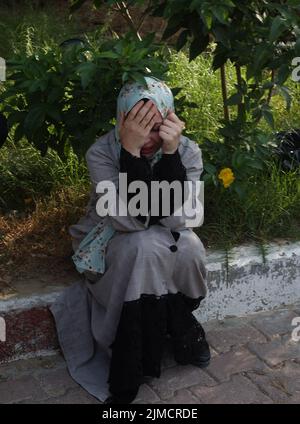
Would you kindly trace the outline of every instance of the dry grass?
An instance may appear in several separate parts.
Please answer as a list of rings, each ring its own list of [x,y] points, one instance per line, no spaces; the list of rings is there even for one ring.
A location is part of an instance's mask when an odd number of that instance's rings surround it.
[[[64,270],[72,268],[72,264],[71,257],[72,253],[71,238],[68,232],[69,225],[76,223],[80,216],[84,215],[88,197],[88,191],[84,192],[78,192],[79,188],[65,187],[51,194],[49,198],[38,201],[33,212],[21,217],[17,215],[0,216],[0,263],[1,275],[9,276],[9,279],[16,277],[21,273],[31,272],[34,269],[38,270],[42,267],[46,272],[50,270],[54,267],[57,272],[61,265]]]

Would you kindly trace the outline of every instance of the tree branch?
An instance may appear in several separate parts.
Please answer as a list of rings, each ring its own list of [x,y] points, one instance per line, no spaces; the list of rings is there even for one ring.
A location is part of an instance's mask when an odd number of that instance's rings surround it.
[[[222,92],[223,102],[224,116],[225,120],[229,122],[230,118],[229,111],[228,105],[227,107],[226,102],[228,97],[227,93],[226,76],[225,65],[223,64],[220,69],[221,73],[221,82]]]
[[[128,8],[125,2],[123,1],[115,3],[118,11],[119,11],[122,16],[126,21],[133,32],[135,32],[140,41],[141,40],[142,40],[137,28],[135,26],[133,20],[131,16]]]

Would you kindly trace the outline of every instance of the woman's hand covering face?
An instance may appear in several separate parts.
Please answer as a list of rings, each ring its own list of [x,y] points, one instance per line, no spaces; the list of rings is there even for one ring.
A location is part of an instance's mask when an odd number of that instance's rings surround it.
[[[150,132],[157,120],[157,109],[155,104],[150,100],[145,103],[142,99],[134,106],[125,118],[124,112],[121,112],[120,121],[120,127],[119,131],[120,137],[120,141],[124,148],[134,155],[140,157],[140,151],[143,146],[148,140]]]
[[[160,126],[159,131],[159,135],[163,141],[162,145],[162,149],[163,153],[170,154],[174,153],[177,149],[180,141],[180,137],[185,126],[184,122],[179,119],[175,113],[169,110],[166,118]]]
[[[124,148],[134,155],[140,157],[141,154],[153,154],[161,146],[163,153],[172,154],[177,150],[179,144],[181,132],[185,127],[184,122],[179,119],[175,113],[169,110],[166,119],[163,120],[155,104],[150,100],[145,103],[142,99],[133,107],[126,118],[124,112],[121,112],[120,123],[120,141]]]

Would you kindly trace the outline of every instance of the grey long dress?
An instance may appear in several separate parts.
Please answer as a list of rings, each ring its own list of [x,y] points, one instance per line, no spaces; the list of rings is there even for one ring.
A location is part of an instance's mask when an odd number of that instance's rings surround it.
[[[127,216],[115,216],[103,218],[97,215],[95,207],[97,199],[95,188],[98,182],[104,180],[112,180],[118,187],[119,161],[113,129],[97,140],[87,151],[86,158],[93,187],[86,214],[77,224],[70,227],[74,251],[87,233],[101,220],[107,220],[117,231],[107,245],[105,257],[106,270],[102,277],[95,283],[83,278],[64,290],[63,294],[50,308],[55,320],[60,344],[71,376],[84,388],[102,402],[111,394],[112,389],[122,391],[135,391],[142,382],[145,375],[160,377],[160,361],[163,351],[163,341],[166,334],[177,336],[185,331],[186,314],[197,308],[206,294],[206,253],[202,242],[192,229],[185,227],[185,216],[171,216],[161,219],[159,223],[148,227],[135,217]],[[194,182],[199,180],[203,167],[201,151],[197,143],[182,135],[178,149],[182,163],[186,169],[187,179]],[[181,236],[176,240],[173,235],[174,230]]]

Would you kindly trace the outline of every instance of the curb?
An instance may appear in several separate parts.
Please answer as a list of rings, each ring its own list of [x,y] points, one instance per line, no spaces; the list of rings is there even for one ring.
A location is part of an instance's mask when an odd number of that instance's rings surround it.
[[[253,245],[246,245],[232,249],[227,257],[230,266],[226,267],[226,258],[224,252],[207,250],[206,263],[207,273],[207,297],[201,302],[201,306],[193,313],[200,322],[229,317],[240,317],[257,312],[272,310],[282,306],[291,305],[300,301],[300,243],[291,243],[287,242],[282,244],[274,243],[267,245],[265,251],[265,263],[258,248]],[[0,317],[4,318],[6,326],[6,341],[0,341],[0,363],[8,362],[19,359],[52,354],[60,350],[56,332],[54,319],[49,309],[50,305],[55,302],[65,287],[56,285],[52,292],[31,295],[27,296],[21,295],[0,301]]]
[[[208,271],[207,286],[207,295],[198,310],[194,312],[199,321],[204,322],[214,319],[222,319],[228,317],[240,317],[259,312],[271,310],[280,307],[294,304],[300,300],[300,242],[290,242],[286,241],[279,243],[270,243],[264,246],[264,251],[262,256],[261,247],[250,244],[237,247],[230,250],[226,258],[224,252],[216,251],[208,253],[206,266]],[[228,263],[226,268],[226,259]]]

